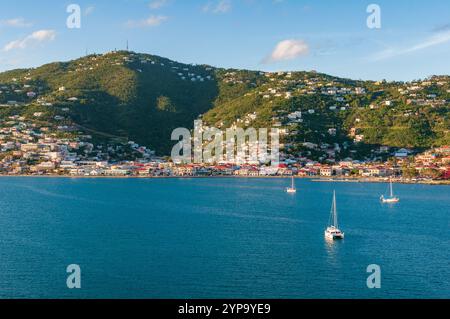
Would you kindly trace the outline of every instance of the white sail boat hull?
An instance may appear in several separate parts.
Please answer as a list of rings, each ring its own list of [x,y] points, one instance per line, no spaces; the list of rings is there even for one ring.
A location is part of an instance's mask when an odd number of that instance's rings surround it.
[[[325,236],[327,239],[334,240],[344,239],[345,235],[345,234],[338,229],[337,229],[333,227],[329,227],[325,232]]]
[[[395,197],[396,198],[384,198],[382,195],[381,200],[381,202],[384,203],[396,203],[400,202],[400,199]]]

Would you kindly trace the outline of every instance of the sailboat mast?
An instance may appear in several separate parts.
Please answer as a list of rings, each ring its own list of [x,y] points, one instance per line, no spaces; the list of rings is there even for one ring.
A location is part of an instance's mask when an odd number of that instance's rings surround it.
[[[292,189],[294,189],[294,178],[292,175]]]
[[[393,191],[392,178],[390,181],[390,196],[392,199],[393,195]]]
[[[333,201],[333,218],[334,218],[333,222],[335,227],[337,228],[338,226],[337,214],[336,199],[336,193],[334,190]]]

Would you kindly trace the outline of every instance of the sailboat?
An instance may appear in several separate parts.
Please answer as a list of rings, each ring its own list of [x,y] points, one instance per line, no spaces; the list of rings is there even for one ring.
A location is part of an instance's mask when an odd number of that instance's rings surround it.
[[[381,195],[380,199],[382,203],[397,203],[401,200],[396,196],[394,196],[393,189],[392,179],[390,179],[390,196],[389,198],[385,198],[384,195]]]
[[[340,239],[344,239],[344,233],[339,229],[338,224],[337,206],[336,203],[336,193],[334,190],[333,196],[333,200],[330,217],[329,224],[329,225],[325,231],[325,236],[326,238],[331,240]]]
[[[295,189],[294,176],[292,176],[292,178],[291,187],[287,188],[286,187],[286,192],[289,193],[291,193],[292,194],[297,192],[296,187]]]

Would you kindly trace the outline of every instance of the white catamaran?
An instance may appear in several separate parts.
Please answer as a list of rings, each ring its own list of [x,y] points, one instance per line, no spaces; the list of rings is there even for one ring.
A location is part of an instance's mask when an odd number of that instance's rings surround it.
[[[385,198],[384,195],[381,195],[380,199],[382,203],[397,203],[401,200],[396,196],[394,196],[393,189],[392,179],[390,179],[390,196],[389,198]]]
[[[294,178],[292,175],[292,179],[291,186],[292,187],[286,188],[286,192],[288,193],[292,193],[291,194],[298,192],[297,191],[295,187]]]
[[[333,202],[331,210],[329,225],[325,231],[325,236],[326,238],[331,240],[340,239],[344,239],[344,233],[339,229],[338,224],[337,206],[336,203],[336,193],[334,190],[333,197]]]

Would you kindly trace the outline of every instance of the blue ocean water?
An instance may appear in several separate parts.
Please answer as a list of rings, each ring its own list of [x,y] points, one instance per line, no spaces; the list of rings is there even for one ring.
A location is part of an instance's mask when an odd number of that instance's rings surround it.
[[[401,202],[396,205],[382,205],[378,197],[386,191],[386,184],[342,183],[317,183],[307,180],[297,180],[298,194],[290,195],[282,192],[291,180],[276,179],[112,179],[16,178],[0,178],[0,298],[450,298],[450,186],[394,185]],[[325,241],[323,232],[328,220],[333,190],[336,190],[340,223],[346,234],[345,240],[329,244]],[[66,267],[71,264],[80,264],[82,289],[69,290],[66,285]],[[381,289],[367,289],[367,268],[371,263],[381,266]]]

